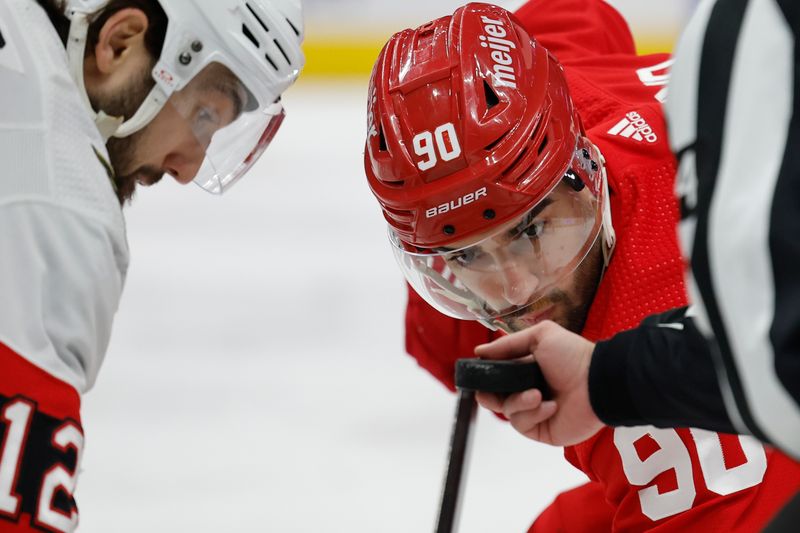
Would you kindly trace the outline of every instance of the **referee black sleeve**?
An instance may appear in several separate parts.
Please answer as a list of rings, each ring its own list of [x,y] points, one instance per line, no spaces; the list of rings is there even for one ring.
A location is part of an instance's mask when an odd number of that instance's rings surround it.
[[[638,328],[618,334],[610,340],[598,343],[594,352],[590,369],[589,388],[592,407],[603,422],[613,426],[652,425],[658,427],[694,427],[728,433],[736,432],[728,416],[720,389],[710,346],[686,313],[686,307],[647,318]]]

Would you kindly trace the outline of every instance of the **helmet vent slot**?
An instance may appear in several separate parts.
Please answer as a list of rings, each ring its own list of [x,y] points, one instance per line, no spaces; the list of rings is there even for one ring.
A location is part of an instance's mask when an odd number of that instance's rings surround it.
[[[504,135],[494,141],[484,147],[484,150],[489,151],[493,149],[503,140],[504,136]]]
[[[279,70],[277,66],[270,56],[268,54],[264,54],[266,59],[273,68],[273,69],[277,71]]]
[[[300,36],[300,32],[291,21],[287,18],[286,21],[294,32],[298,37]]]
[[[545,136],[538,148],[538,153],[539,155],[543,152],[546,147],[548,143],[549,139],[547,136]]]
[[[406,231],[411,230],[411,222],[415,216],[411,211],[405,210],[394,209],[388,206],[384,206],[385,212],[390,218],[400,225],[402,225]]]
[[[515,159],[507,168],[506,174],[510,173],[514,173],[519,174],[517,167],[521,162],[526,154],[526,150],[522,150],[521,152]]]
[[[255,11],[249,3],[245,3],[247,8],[266,32],[270,32],[268,28],[261,18]]]
[[[275,45],[281,53],[285,59],[288,64],[291,65],[291,61],[287,55],[283,48],[280,44],[277,39],[273,39],[273,41]]]
[[[384,132],[382,128],[380,128],[379,135],[379,151],[386,152],[388,152],[388,149]]]
[[[256,48],[260,48],[260,44],[259,42],[254,35],[250,30],[244,23],[242,26],[242,31],[245,36],[254,44]]]
[[[499,98],[489,83],[484,79],[483,83],[487,108],[487,112],[491,110],[493,107],[497,106],[500,102]]]

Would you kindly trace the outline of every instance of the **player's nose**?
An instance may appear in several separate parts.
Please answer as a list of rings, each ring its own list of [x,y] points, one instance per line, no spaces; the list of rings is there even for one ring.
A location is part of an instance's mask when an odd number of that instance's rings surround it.
[[[503,262],[500,272],[503,294],[505,300],[514,305],[523,305],[527,303],[540,284],[540,280],[523,261],[510,259]]]
[[[183,144],[181,148],[170,153],[164,160],[163,168],[178,182],[185,185],[191,182],[199,172],[205,158],[205,151],[197,142]]]

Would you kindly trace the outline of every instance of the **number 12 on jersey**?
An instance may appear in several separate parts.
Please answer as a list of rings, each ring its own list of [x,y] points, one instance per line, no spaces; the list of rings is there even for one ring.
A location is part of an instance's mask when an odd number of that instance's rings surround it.
[[[78,425],[70,420],[45,419],[42,414],[37,415],[36,406],[32,401],[21,397],[14,397],[0,404],[0,530],[2,530],[2,518],[17,521],[24,505],[23,499],[30,498],[29,506],[36,502],[35,510],[29,507],[26,511],[32,513],[32,522],[49,530],[64,532],[73,531],[77,525],[78,515],[75,510],[68,514],[56,508],[53,504],[58,492],[63,492],[71,498],[77,482],[77,466],[73,469],[69,469],[54,460],[51,466],[45,470],[40,479],[36,479],[39,488],[31,493],[19,494],[16,488],[19,483],[24,456],[35,417],[42,417],[43,424],[53,428],[52,432],[48,432],[50,440],[49,445],[56,453],[63,453],[70,449],[74,450],[79,466],[83,445],[83,435]]]

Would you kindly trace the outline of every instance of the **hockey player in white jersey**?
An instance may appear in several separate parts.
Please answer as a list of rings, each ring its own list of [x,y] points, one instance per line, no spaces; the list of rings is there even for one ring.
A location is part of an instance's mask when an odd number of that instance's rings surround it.
[[[301,71],[304,60],[300,47],[303,31],[300,0],[216,0],[212,1],[122,0],[0,0],[0,296],[0,531],[74,531],[79,518],[73,496],[84,441],[79,410],[81,395],[92,387],[104,357],[129,262],[121,206],[131,199],[137,184],[150,185],[167,175],[184,184],[193,181],[212,193],[224,192],[251,167],[278,130],[284,116],[279,97]]]

